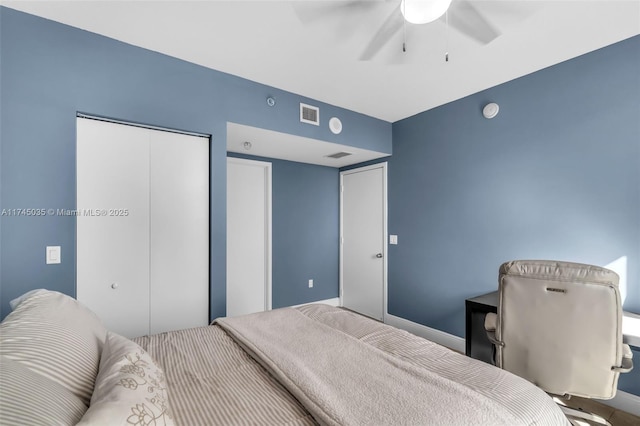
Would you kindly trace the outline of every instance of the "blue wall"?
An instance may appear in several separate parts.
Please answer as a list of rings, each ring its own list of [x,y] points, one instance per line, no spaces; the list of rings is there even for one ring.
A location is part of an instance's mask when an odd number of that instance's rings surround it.
[[[260,157],[229,153],[228,156],[272,162],[272,303],[274,308],[339,297],[339,205],[340,197],[339,190],[340,180],[338,168],[320,166]],[[308,288],[308,279],[314,279],[314,288]]]
[[[0,180],[1,184],[0,209],[32,208],[75,209],[75,116],[78,111],[107,117],[212,135],[211,229],[211,318],[225,314],[226,246],[226,129],[227,121],[384,152],[391,153],[391,124],[386,122],[126,44],[101,36],[0,6]],[[2,216],[0,224],[0,319],[9,312],[8,301],[32,288],[47,288],[75,296],[75,219],[71,217],[16,217]],[[299,102],[309,103],[321,107],[321,126],[310,126],[299,122]],[[44,252],[47,245],[62,245],[62,264],[45,266]],[[338,136],[330,132],[327,121],[330,116],[340,116],[345,130]],[[278,303],[310,301],[307,297],[281,299],[274,295]],[[266,106],[266,96],[274,96],[278,101],[275,108]],[[339,250],[336,244],[332,252],[337,260]]]
[[[619,43],[403,120],[393,124],[393,155],[389,162],[389,234],[398,234],[399,245],[389,247],[389,313],[460,336],[464,336],[464,299],[497,289],[497,273],[500,263],[513,259],[561,259],[603,266],[625,255],[628,263],[626,309],[640,313],[640,36]],[[633,374],[622,375],[621,388],[640,395],[640,368]],[[491,100],[500,104],[500,114],[490,121],[482,117],[481,108]]]
[[[211,317],[224,315],[226,251],[226,125],[228,121],[390,153],[393,135],[393,156],[389,161],[389,233],[399,235],[399,245],[389,247],[389,313],[462,337],[465,298],[496,289],[498,264],[513,258],[556,258],[603,265],[627,255],[629,287],[625,307],[640,312],[640,37],[631,39],[393,124],[375,119],[29,15],[0,6],[0,208],[75,208],[75,115],[77,111],[160,126],[212,134]],[[274,160],[274,307],[337,296],[338,245],[322,255],[299,249],[313,240],[324,247],[337,233],[329,207],[326,220],[314,230],[302,220],[316,202],[338,203],[329,190],[329,170]],[[44,287],[75,295],[75,219],[71,217],[3,217],[0,222],[0,318],[8,313],[8,300],[30,289]],[[321,106],[321,127],[298,123],[298,102]],[[640,395],[640,367],[621,377],[621,389]],[[44,246],[62,245],[62,265],[44,265]],[[487,121],[480,115],[483,104],[496,100],[502,108],[497,118]],[[325,119],[338,115],[346,126],[340,136],[330,133]],[[305,267],[288,269],[289,256],[295,256]],[[266,107],[266,96],[277,97],[277,107]],[[311,294],[305,284],[310,277],[317,281]],[[309,186],[297,186],[296,175]],[[311,197],[309,188],[323,191]]]

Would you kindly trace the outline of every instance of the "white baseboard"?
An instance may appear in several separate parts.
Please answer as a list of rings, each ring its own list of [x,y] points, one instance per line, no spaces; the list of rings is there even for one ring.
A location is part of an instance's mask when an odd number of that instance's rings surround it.
[[[596,400],[601,403],[608,405],[612,407],[640,417],[640,396],[635,395],[630,393],[618,390],[615,397],[609,400]]]
[[[464,354],[465,350],[465,339],[454,335],[413,322],[387,313],[384,317],[385,323],[404,330]],[[597,400],[599,402],[640,417],[640,396],[618,390],[615,397],[609,400]]]
[[[385,323],[404,330],[459,352],[464,353],[465,351],[465,341],[463,338],[435,329],[389,314],[385,314],[384,319]]]
[[[292,306],[290,307],[295,307],[313,304],[324,304],[337,307],[340,306],[340,299],[341,298],[337,297],[335,298],[322,300],[318,301],[310,302]]]

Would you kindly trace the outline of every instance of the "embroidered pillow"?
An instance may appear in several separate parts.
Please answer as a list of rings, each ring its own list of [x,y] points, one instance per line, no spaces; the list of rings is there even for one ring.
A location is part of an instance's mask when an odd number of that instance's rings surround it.
[[[100,356],[107,330],[96,315],[73,298],[58,292],[45,290],[39,290],[25,295],[15,301],[15,310],[10,313],[0,325],[0,354],[22,365],[32,371],[58,383],[80,398],[85,405],[89,405],[100,360]]]
[[[174,424],[169,412],[168,400],[164,372],[140,346],[126,338],[108,331],[103,351],[94,391],[89,408],[78,425],[102,424],[115,425],[139,424],[170,425]]]

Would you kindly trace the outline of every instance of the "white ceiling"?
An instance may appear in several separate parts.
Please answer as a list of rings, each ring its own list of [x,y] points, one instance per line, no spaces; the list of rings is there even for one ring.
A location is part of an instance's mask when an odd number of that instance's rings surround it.
[[[473,0],[476,7],[502,34],[486,46],[450,28],[447,41],[444,19],[425,25],[407,25],[407,54],[401,52],[403,34],[401,30],[369,61],[358,60],[364,48],[400,1],[369,1],[371,8],[353,8],[353,2],[328,1],[329,10],[301,1],[8,1],[0,0],[0,4],[111,37],[119,40],[385,120],[393,122],[635,35],[640,34],[640,0],[573,0],[557,1],[505,0],[499,1]],[[447,43],[450,61],[444,61]],[[317,17],[302,13],[317,10]]]
[[[426,25],[410,25],[392,35],[370,60],[360,60],[365,48],[389,19],[398,16],[400,0],[340,1],[209,1],[117,1],[113,0],[57,1],[12,1],[0,0],[0,4],[231,74],[391,122],[399,120],[633,36],[640,33],[640,0],[575,0],[553,1],[531,0],[469,0],[501,36],[486,45],[446,25],[444,18]],[[230,123],[228,127],[228,150],[262,156],[337,167],[381,157],[385,154],[238,125]],[[340,151],[348,151],[353,154],[336,161],[325,156]],[[452,19],[464,4],[463,0],[454,0],[450,10]],[[246,140],[253,144],[249,153],[243,146]],[[402,52],[402,41],[406,40],[407,52]],[[445,62],[445,52],[449,52],[449,61]]]

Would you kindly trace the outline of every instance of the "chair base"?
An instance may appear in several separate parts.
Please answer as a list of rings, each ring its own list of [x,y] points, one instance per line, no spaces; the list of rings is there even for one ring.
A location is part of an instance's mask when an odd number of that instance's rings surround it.
[[[612,426],[610,422],[604,418],[598,415],[578,409],[568,407],[561,402],[560,402],[555,398],[561,409],[572,425],[577,426],[584,426],[584,423],[575,421],[578,419],[581,419],[600,424],[608,426]]]

